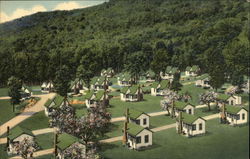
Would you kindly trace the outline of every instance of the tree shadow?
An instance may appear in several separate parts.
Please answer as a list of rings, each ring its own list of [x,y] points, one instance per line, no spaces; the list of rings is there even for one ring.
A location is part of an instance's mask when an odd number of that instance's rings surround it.
[[[100,143],[100,147],[102,151],[104,151],[112,149],[119,147],[118,145],[110,143]]]

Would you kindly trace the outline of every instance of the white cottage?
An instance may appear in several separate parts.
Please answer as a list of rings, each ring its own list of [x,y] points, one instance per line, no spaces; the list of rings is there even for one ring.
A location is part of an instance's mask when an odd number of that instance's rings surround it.
[[[88,109],[89,108],[98,106],[101,102],[104,102],[103,100],[105,100],[105,103],[107,105],[109,105],[109,101],[108,94],[104,94],[106,93],[102,90],[97,91],[99,92],[95,92],[92,90],[86,94],[85,99],[85,103]]]
[[[120,96],[122,101],[127,101],[125,102],[129,101],[132,102],[139,101],[143,100],[143,96],[142,87],[141,89],[140,85],[133,85],[135,86],[127,87],[123,87],[120,93]]]
[[[75,94],[82,93],[87,90],[88,90],[88,88],[84,86],[84,81],[82,79],[76,78],[75,80],[71,82],[70,88],[71,92],[73,92]]]
[[[107,78],[105,81],[105,77],[95,77],[93,78],[92,79],[90,83],[90,89],[98,91],[100,90],[104,90],[106,86],[106,89],[108,89],[108,87],[110,84],[110,83]]]
[[[239,105],[243,104],[242,103],[242,99],[241,96],[235,95],[219,94],[218,93],[216,98],[218,102],[219,108],[220,106],[221,108],[222,104],[236,105],[234,106]]]
[[[243,107],[237,107],[229,105],[225,105],[225,115],[226,119],[229,124],[234,126],[235,125],[246,124],[248,121],[248,111]],[[224,115],[223,111],[223,107],[221,110],[222,116]]]
[[[43,84],[41,86],[41,92],[46,93],[53,92],[54,90],[54,86],[52,82],[48,82],[47,84],[47,82],[43,82]]]
[[[177,133],[185,135],[187,137],[195,136],[204,134],[206,133],[206,129],[205,124],[206,120],[201,117],[196,116],[185,113],[180,113],[178,117],[177,116],[176,127]]]
[[[154,96],[161,96],[165,95],[164,91],[169,88],[170,84],[170,81],[168,80],[163,80],[159,83],[160,82],[154,82],[151,86],[151,95]]]
[[[82,156],[79,158],[83,158],[84,159],[86,156],[86,147],[81,141],[81,140],[76,137],[73,136],[66,133],[61,133],[63,134],[59,134],[57,138],[56,151],[56,155],[58,159],[74,158],[71,155],[71,151],[75,149],[80,150],[79,153],[77,150],[79,156]]]
[[[131,75],[127,73],[125,73],[117,77],[117,81],[119,86],[126,86],[124,87],[128,86],[131,86],[133,82],[132,79]]]
[[[160,73],[161,79],[165,80],[169,80],[172,81],[174,77],[174,73],[175,74],[180,72],[177,67],[167,66],[167,67],[165,71],[166,72],[162,72]]]
[[[152,134],[153,132],[149,129],[133,123],[129,123],[125,122],[125,129],[123,130],[124,134],[123,139],[125,141],[128,148],[131,149],[139,150],[152,145]]]
[[[113,77],[114,75],[114,70],[111,68],[107,68],[109,69],[103,69],[101,72],[101,76],[105,76],[109,78]]]
[[[45,114],[46,116],[50,116],[52,112],[64,105],[64,98],[62,96],[58,95],[57,94],[54,98],[50,99],[47,100],[44,106],[45,106]],[[67,100],[65,104],[68,106],[69,104]]]
[[[8,130],[7,133],[7,153],[10,155],[17,154],[17,152],[16,150],[20,142],[21,143],[25,141],[23,140],[28,140],[26,141],[33,144],[30,145],[35,145],[35,136],[32,132],[31,130],[18,126],[12,129],[13,130]]]
[[[29,87],[25,85],[23,85],[21,89],[21,96],[23,100],[26,99],[30,98],[33,94],[32,89]]]
[[[154,82],[155,80],[155,73],[151,70],[150,70],[146,72],[146,82]]]
[[[184,112],[191,115],[194,115],[194,110],[195,108],[192,104],[180,101],[175,101],[174,104],[174,110],[175,116],[178,116],[179,114],[179,112]]]
[[[187,67],[185,72],[185,76],[189,77],[193,77],[197,76],[200,70],[199,66],[195,65],[191,67],[189,66]]]
[[[129,121],[129,123],[134,123],[146,128],[147,127],[148,129],[150,124],[149,120],[149,116],[150,117],[147,113],[134,109],[127,109]]]
[[[205,74],[201,76],[195,83],[196,86],[198,87],[207,88],[211,88],[210,83],[210,76],[207,74]]]

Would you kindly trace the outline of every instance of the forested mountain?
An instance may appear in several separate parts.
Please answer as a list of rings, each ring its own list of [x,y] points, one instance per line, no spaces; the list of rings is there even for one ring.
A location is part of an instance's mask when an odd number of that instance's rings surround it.
[[[139,73],[152,67],[156,71],[158,63],[163,70],[168,65],[176,66],[183,70],[186,66],[196,64],[200,66],[204,72],[211,72],[215,69],[220,69],[222,73],[226,73],[232,76],[232,72],[238,76],[248,74],[249,46],[249,4],[244,0],[150,0],[110,0],[110,1],[100,5],[88,8],[69,11],[60,11],[39,13],[9,22],[0,25],[0,80],[2,85],[6,84],[8,78],[12,75],[19,77],[25,82],[39,82],[54,79],[55,73],[62,65],[67,65],[71,71],[72,79],[76,75],[76,71],[79,65],[91,71],[93,75],[99,73],[102,68],[113,67],[117,73],[127,68],[131,68],[135,61],[144,69],[138,69]]]

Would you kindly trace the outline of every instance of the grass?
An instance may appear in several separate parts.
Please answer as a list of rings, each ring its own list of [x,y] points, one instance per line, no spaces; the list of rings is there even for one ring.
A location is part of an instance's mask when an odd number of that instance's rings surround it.
[[[152,112],[156,112],[161,111],[160,102],[161,99],[163,99],[163,97],[147,95],[144,95],[144,101],[134,102],[125,102],[120,100],[120,98],[113,98],[110,100],[110,104],[111,106],[109,109],[112,115],[112,117],[118,117],[123,116],[126,109],[127,108],[132,108],[143,111],[147,113]]]
[[[54,159],[55,158],[53,154],[49,154],[51,155],[46,155],[38,157],[35,158],[37,159]]]
[[[121,142],[116,142],[109,144],[103,144],[101,154],[104,158],[111,159],[125,159],[129,158],[144,159],[160,159],[164,158],[179,159],[187,158],[188,159],[221,159],[228,158],[239,159],[248,158],[249,152],[249,143],[248,139],[249,135],[249,126],[237,127],[233,127],[226,125],[219,124],[218,119],[207,121],[206,130],[208,131],[206,135],[198,137],[188,138],[177,134],[175,128],[153,133],[153,146],[145,150],[139,151],[129,150],[123,147]]]
[[[176,121],[175,117],[173,120],[170,116],[165,115],[162,115],[158,116],[150,117],[150,129],[166,125],[175,123]]]
[[[8,155],[6,151],[6,144],[0,144],[0,153],[1,159],[8,159],[9,156]]]
[[[0,100],[0,111],[1,109],[0,114],[0,125],[1,125],[6,122],[12,118],[16,115],[16,113],[12,111],[12,105],[10,104],[10,100]]]
[[[44,134],[38,135],[36,137],[36,141],[40,148],[41,151],[41,149],[43,150],[53,148],[54,144],[53,141],[54,143],[54,134],[52,133],[46,133],[48,134]]]
[[[206,92],[206,90],[202,88],[198,87],[193,84],[188,84],[190,85],[185,85],[183,86],[181,91],[178,93],[182,93],[189,92],[192,97],[192,99],[190,101],[191,104],[195,105],[199,105],[199,95],[202,93]]]
[[[8,88],[0,88],[0,97],[7,96],[8,96]]]

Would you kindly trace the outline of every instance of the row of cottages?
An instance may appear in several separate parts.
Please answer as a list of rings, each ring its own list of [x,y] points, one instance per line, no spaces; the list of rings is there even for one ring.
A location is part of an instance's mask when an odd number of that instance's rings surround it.
[[[120,97],[122,101],[126,101],[126,102],[128,101],[133,102],[138,101],[142,101],[143,99],[143,93],[142,89],[140,85],[134,85],[130,87],[124,87],[122,88],[120,93]]]
[[[117,81],[119,86],[131,86],[133,82],[131,75],[127,73],[123,73],[125,74],[121,74],[121,75],[117,77]]]
[[[52,82],[43,82],[41,86],[41,92],[44,93],[49,93],[54,91],[54,86]]]
[[[109,105],[109,99],[108,95],[105,91],[101,90],[100,90],[96,92],[92,90],[88,92],[85,97],[85,103],[88,109],[89,108],[98,106],[101,102],[102,104],[104,101],[106,106]]]
[[[68,155],[70,152],[71,154],[73,149],[77,149],[81,151],[77,154],[79,154],[82,156],[79,158],[86,158],[86,147],[81,141],[81,140],[76,137],[66,133],[63,133],[61,134],[56,135],[55,139],[56,143],[55,150],[55,155],[56,155],[58,159],[65,159],[70,157]]]
[[[221,110],[221,119],[225,119],[227,123],[229,123],[231,125],[236,126],[234,125],[246,124],[248,121],[248,112],[243,106],[237,107],[230,105],[223,105],[220,110]]]
[[[155,74],[152,70],[150,70],[146,72],[146,82],[154,82],[155,80],[156,75]]]
[[[208,74],[204,74],[201,76],[200,77],[195,83],[196,86],[198,87],[207,88],[211,88],[210,84],[210,80],[211,78]]]
[[[24,99],[30,98],[33,94],[32,89],[29,87],[25,85],[23,85],[21,89],[21,98]]]
[[[199,66],[195,65],[191,67],[189,66],[187,67],[185,71],[185,76],[190,77],[194,77],[198,75],[200,71],[200,70]]]
[[[240,105],[242,104],[242,100],[241,96],[235,95],[219,94],[217,94],[216,99],[218,102],[218,106],[220,107],[224,104],[234,105],[235,106]]]
[[[113,77],[114,75],[114,70],[111,68],[107,68],[109,69],[103,69],[101,72],[101,76],[105,76],[109,78]]]
[[[162,96],[166,94],[164,93],[166,89],[168,89],[170,85],[170,81],[168,80],[163,80],[160,82],[154,82],[151,86],[151,95],[154,96]]]
[[[35,146],[30,148],[36,149],[35,145],[35,136],[32,132],[31,130],[25,128],[19,127],[21,126],[17,126],[11,130],[10,131],[8,126],[7,131],[7,151],[8,155],[16,155],[18,153],[17,150],[19,146],[18,145],[26,140],[29,143],[33,143],[30,145],[34,145]]]
[[[166,70],[164,71],[166,72],[162,72],[160,73],[161,79],[166,79],[172,81],[174,77],[174,73],[175,74],[180,72],[177,67],[167,66]]]
[[[64,98],[65,97],[59,96],[61,95],[56,95],[54,98],[50,99],[47,100],[44,106],[45,106],[45,112],[46,116],[50,116],[51,114],[51,113],[65,104],[66,105],[68,106],[69,104],[68,100],[67,102],[66,100],[64,104]]]
[[[127,109],[126,116],[127,119],[126,120],[124,124],[123,134],[124,132],[123,139],[123,143],[130,149],[140,150],[141,149],[152,145],[153,138],[152,133],[153,133],[149,128],[149,115],[146,114],[146,113],[135,110],[134,109],[132,110]]]
[[[105,77],[96,77],[92,78],[92,79],[90,83],[90,89],[98,91],[99,90],[109,89],[108,88],[108,87],[111,83],[107,80],[109,79],[105,79]]]
[[[186,137],[190,137],[205,134],[206,132],[206,128],[205,123],[206,125],[206,120],[201,117],[184,113],[181,112],[177,118],[176,125],[176,129],[177,133],[185,135]]]
[[[88,90],[88,88],[84,86],[85,84],[83,80],[78,78],[76,78],[73,82],[72,80],[70,84],[70,88],[71,92],[73,92],[75,94],[84,93],[85,90]]]
[[[174,112],[175,116],[179,116],[180,112],[185,112],[187,114],[194,115],[194,112],[195,106],[189,103],[184,102],[180,101],[175,101],[174,104]]]

